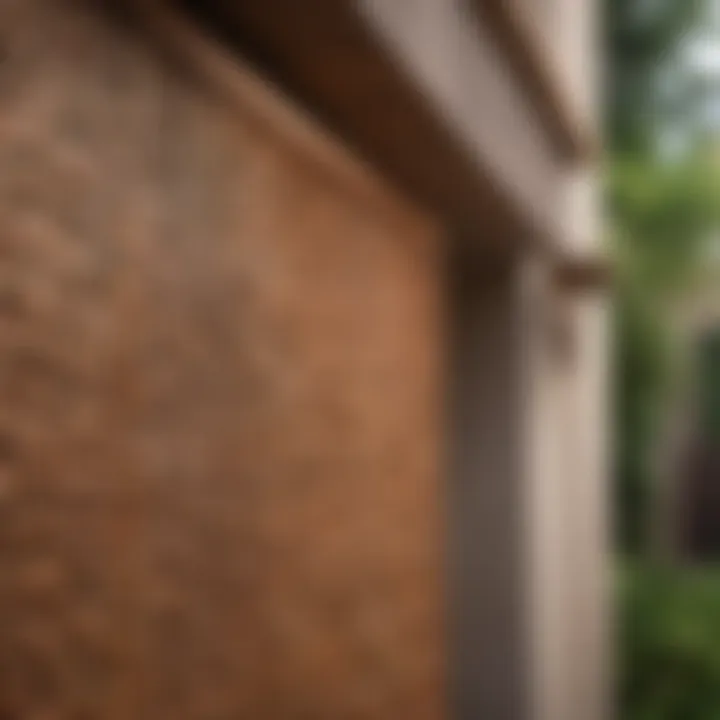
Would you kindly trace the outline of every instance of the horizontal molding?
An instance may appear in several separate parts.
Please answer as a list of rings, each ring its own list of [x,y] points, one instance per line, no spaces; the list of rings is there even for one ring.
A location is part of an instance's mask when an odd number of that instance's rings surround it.
[[[488,26],[499,48],[512,68],[518,82],[530,98],[551,141],[562,158],[568,162],[577,163],[593,159],[599,153],[599,140],[594,129],[580,116],[561,80],[547,51],[542,46],[534,29],[516,0],[473,0],[479,20]]]
[[[355,0],[214,0],[203,5],[203,13],[227,47],[256,63],[263,74],[344,142],[345,146],[375,167],[391,182],[450,227],[485,244],[509,249],[526,242],[551,243],[551,238],[508,182],[502,180],[485,160],[470,149],[474,144],[453,129],[435,99],[423,92],[363,16]]]
[[[504,253],[530,247],[555,255],[562,242],[532,214],[509,184],[502,181],[481,156],[469,151],[468,142],[450,129],[440,107],[418,88],[361,15],[355,0],[215,0],[205,3],[185,2],[203,10],[194,16],[172,10],[172,0],[127,0],[155,31],[155,41],[202,75],[204,81],[225,89],[230,100],[247,104],[247,97],[266,98],[252,106],[259,116],[271,117],[293,130],[296,149],[306,143],[306,155],[318,152],[320,162],[354,169],[346,174],[367,187],[378,184],[360,166],[375,168],[385,179],[450,228],[453,236],[487,251]],[[293,114],[306,119],[301,124],[285,122]],[[261,69],[258,73],[247,69],[247,58]]]

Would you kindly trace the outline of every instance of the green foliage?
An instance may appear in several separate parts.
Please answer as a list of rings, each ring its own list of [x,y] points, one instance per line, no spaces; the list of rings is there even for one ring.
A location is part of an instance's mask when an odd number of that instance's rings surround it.
[[[660,80],[670,67],[676,70],[682,69],[677,61],[677,52],[686,35],[701,22],[704,0],[605,0],[605,56],[609,64],[608,76],[606,125],[611,147],[614,151],[639,153],[643,155],[653,152],[654,131],[661,127],[665,118],[677,118],[678,107],[687,116],[699,100],[695,87],[686,82],[676,82],[662,90]]]
[[[660,390],[666,385],[668,352],[665,348],[668,340],[659,316],[630,287],[622,288],[616,297],[615,386],[615,402],[616,420],[615,427],[616,465],[617,532],[620,545],[627,551],[638,551],[643,545],[646,510],[651,492],[650,451],[657,427],[662,397]]]
[[[664,403],[674,380],[675,364],[671,309],[692,288],[705,259],[707,242],[720,223],[720,204],[716,199],[720,191],[720,172],[712,154],[705,153],[691,156],[678,163],[650,162],[646,159],[617,160],[611,164],[607,185],[607,200],[612,221],[611,234],[617,269],[615,308],[616,440],[616,471],[619,536],[622,548],[629,551],[641,550],[647,509],[653,486],[651,458],[663,416]]]
[[[635,557],[642,557],[648,509],[654,481],[651,459],[658,437],[665,399],[677,375],[672,317],[672,310],[697,281],[706,258],[706,243],[720,225],[720,159],[716,148],[704,144],[703,105],[717,99],[718,87],[682,61],[683,42],[699,29],[709,0],[604,0],[608,77],[606,123],[609,157],[606,190],[610,238],[617,265],[615,309],[615,376],[616,485],[620,544]],[[720,568],[684,569],[653,567],[636,562],[621,571],[618,596],[620,668],[618,688],[622,720],[720,720]],[[720,432],[720,345],[714,345],[704,356],[701,371],[706,395],[705,422]],[[660,157],[660,141],[669,131],[681,134],[696,147],[671,164]]]
[[[633,565],[624,568],[619,584],[620,669],[619,688],[622,720],[720,720],[720,569],[712,568],[684,570]]]
[[[707,97],[707,83],[698,83],[698,73],[682,60],[683,43],[702,26],[708,0],[605,0],[605,55],[607,60],[606,123],[609,157],[606,193],[611,241],[617,265],[615,361],[616,377],[616,474],[620,539],[625,549],[638,550],[641,546],[646,511],[653,482],[650,458],[659,426],[664,398],[673,378],[673,338],[667,315],[674,302],[692,283],[702,259],[702,247],[710,231],[719,224],[717,158],[704,147],[674,163],[663,162],[659,156],[659,138],[669,130],[691,131]],[[694,135],[696,145],[704,141],[700,135]]]
[[[698,366],[699,383],[702,390],[699,399],[702,428],[707,437],[716,442],[720,439],[720,331],[715,331],[708,334],[704,339],[698,353]]]
[[[614,239],[623,282],[660,298],[669,298],[686,289],[694,280],[699,264],[703,262],[706,242],[720,221],[720,204],[717,199],[720,188],[720,159],[711,147],[685,158],[682,162],[668,163],[616,159],[611,165],[608,187],[608,204],[615,232]]]

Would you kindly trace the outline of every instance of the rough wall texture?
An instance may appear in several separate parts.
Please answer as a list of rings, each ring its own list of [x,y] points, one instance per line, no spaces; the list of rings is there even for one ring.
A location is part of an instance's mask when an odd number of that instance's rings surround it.
[[[430,224],[396,198],[377,204],[319,169],[275,129],[227,108],[210,92],[165,64],[129,30],[71,0],[0,0],[0,371],[0,717],[4,720],[314,718],[438,718],[442,707],[437,461],[439,436],[437,247]]]

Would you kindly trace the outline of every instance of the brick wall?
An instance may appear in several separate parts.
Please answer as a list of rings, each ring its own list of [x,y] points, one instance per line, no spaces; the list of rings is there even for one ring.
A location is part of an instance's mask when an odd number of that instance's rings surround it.
[[[439,718],[442,714],[438,450],[440,436],[438,254],[432,224],[341,152],[336,176],[286,129],[237,104],[173,67],[118,18],[108,19],[74,0],[4,0],[0,1],[0,349],[0,718],[10,720],[290,718]]]

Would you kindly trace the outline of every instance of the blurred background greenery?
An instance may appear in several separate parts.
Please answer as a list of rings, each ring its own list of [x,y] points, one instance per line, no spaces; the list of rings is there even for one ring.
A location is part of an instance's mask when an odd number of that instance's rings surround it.
[[[606,110],[606,226],[617,267],[615,303],[615,495],[618,557],[619,697],[621,718],[629,720],[720,720],[720,566],[714,557],[699,559],[683,551],[678,525],[682,517],[688,426],[693,434],[707,431],[711,450],[720,456],[717,430],[720,425],[720,335],[717,331],[699,343],[699,329],[720,328],[720,141],[720,4],[714,0],[604,0],[607,71]]]

